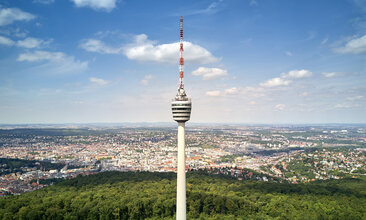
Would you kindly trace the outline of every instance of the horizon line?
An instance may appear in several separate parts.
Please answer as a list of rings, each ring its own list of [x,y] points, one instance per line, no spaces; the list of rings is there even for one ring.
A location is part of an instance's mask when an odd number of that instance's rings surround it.
[[[286,122],[280,123],[266,123],[234,122],[189,122],[189,124],[198,125],[237,125],[254,126],[258,125],[259,126],[270,125],[274,126],[279,125],[283,126],[290,125],[288,126],[294,125],[311,126],[334,125],[351,125],[366,126],[366,122],[361,122],[357,123],[351,122],[334,122],[320,123],[295,123],[297,122],[291,123]],[[118,125],[151,124],[149,125],[158,124],[163,124],[175,126],[176,123],[172,121],[173,122],[74,122],[52,123],[45,123],[41,122],[37,123],[0,123],[0,127],[7,126],[30,126],[39,125],[50,126],[55,125],[53,126],[62,125],[100,125],[98,126],[107,125]]]

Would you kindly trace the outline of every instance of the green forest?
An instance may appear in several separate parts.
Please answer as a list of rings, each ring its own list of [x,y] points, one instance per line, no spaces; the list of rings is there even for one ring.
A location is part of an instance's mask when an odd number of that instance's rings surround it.
[[[203,171],[195,171],[187,173],[187,218],[192,219],[342,219],[366,219],[366,178],[336,180],[298,184],[280,183],[251,181],[253,180],[240,181],[229,176],[209,174]],[[83,176],[59,182],[46,188],[17,196],[4,197],[0,199],[0,219],[171,219],[175,219],[176,173],[124,172],[104,172],[95,175]]]
[[[42,169],[45,170],[58,169],[58,170],[64,167],[65,166],[64,164],[47,162],[43,161],[29,160],[18,159],[10,158],[0,158],[0,166],[3,168],[0,168],[0,175],[19,172],[21,173],[26,172],[22,169],[25,168],[37,168],[38,170]]]

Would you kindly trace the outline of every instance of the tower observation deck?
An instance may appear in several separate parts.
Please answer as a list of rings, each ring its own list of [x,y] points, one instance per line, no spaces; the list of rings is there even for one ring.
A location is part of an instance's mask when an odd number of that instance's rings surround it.
[[[176,220],[186,220],[186,192],[185,159],[185,124],[190,118],[192,105],[191,101],[185,93],[183,80],[184,76],[184,72],[183,68],[184,64],[183,51],[183,19],[184,18],[180,17],[180,47],[179,70],[179,75],[180,81],[177,94],[172,101],[172,107],[173,119],[178,122],[178,133],[177,137],[178,141],[178,150],[177,161],[178,161],[177,168],[177,193],[176,216]]]

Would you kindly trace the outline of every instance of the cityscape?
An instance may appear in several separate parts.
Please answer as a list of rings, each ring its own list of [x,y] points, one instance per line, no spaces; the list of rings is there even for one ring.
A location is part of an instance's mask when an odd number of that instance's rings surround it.
[[[306,220],[366,220],[366,0],[297,0],[214,0],[160,1],[138,0],[2,0],[0,4],[0,219],[38,220],[43,219],[90,220],[196,219],[211,220],[283,220],[293,219]]]
[[[214,170],[229,173],[239,179],[243,179],[242,174],[254,173],[263,174],[255,177],[260,181],[275,181],[297,183],[351,177],[355,178],[366,174],[366,127],[353,125],[344,126],[263,126],[225,125],[206,126],[195,125],[187,127],[186,158],[186,170]],[[28,128],[2,129],[0,136],[0,158],[47,162],[54,166],[44,166],[40,164],[10,168],[5,160],[1,166],[1,185],[2,195],[17,194],[31,191],[48,185],[52,183],[43,180],[54,180],[73,177],[107,171],[123,171],[176,172],[177,160],[176,129],[170,126],[166,127],[157,126],[141,127],[105,127],[96,126],[88,128]]]

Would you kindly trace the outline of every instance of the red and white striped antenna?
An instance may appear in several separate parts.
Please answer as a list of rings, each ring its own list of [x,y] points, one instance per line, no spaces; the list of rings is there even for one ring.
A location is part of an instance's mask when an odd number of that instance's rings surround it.
[[[184,71],[183,67],[184,65],[183,50],[184,52],[183,45],[183,18],[181,15],[180,20],[180,50],[179,67],[180,84],[180,88],[184,89],[183,77],[184,79]]]

